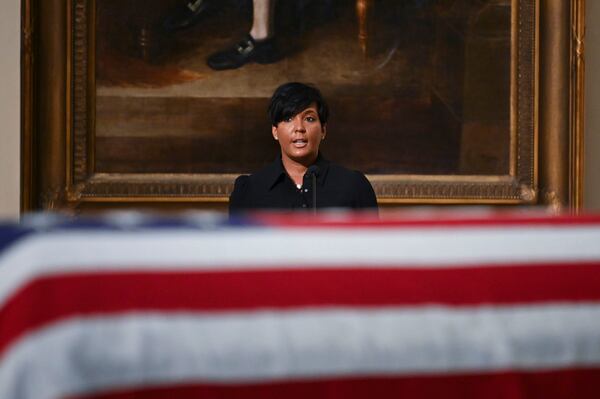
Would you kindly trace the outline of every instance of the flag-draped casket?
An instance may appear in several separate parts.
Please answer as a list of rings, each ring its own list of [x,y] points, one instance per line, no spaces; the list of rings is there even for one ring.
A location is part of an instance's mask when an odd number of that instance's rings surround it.
[[[54,216],[36,216],[19,225],[4,224],[0,229],[0,398],[349,398],[375,397],[464,398],[597,398],[600,393],[600,216],[554,217],[539,215],[403,215],[377,220],[369,216],[334,214],[313,218],[301,215],[264,215],[230,221],[214,215],[186,215],[173,219],[118,214],[101,219],[68,220]]]

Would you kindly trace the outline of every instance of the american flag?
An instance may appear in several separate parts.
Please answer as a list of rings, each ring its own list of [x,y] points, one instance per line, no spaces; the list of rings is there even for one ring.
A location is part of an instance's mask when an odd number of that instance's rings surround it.
[[[393,215],[379,220],[368,216],[335,214],[312,217],[301,215],[265,215],[229,220],[216,215],[192,214],[170,219],[122,213],[100,219],[71,220],[51,215],[36,216],[18,225],[0,224],[0,399],[113,398],[401,398],[600,398],[600,216],[495,215],[471,215]]]

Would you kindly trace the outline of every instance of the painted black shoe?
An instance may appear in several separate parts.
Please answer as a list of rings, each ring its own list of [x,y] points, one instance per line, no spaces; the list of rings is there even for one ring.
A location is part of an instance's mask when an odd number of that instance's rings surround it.
[[[280,53],[278,52],[273,38],[258,41],[247,34],[239,43],[231,48],[217,52],[209,56],[207,63],[210,68],[217,70],[236,69],[248,63],[255,62],[261,64],[267,64],[276,62],[281,59]]]
[[[184,5],[182,4],[172,10],[163,21],[162,25],[163,31],[170,33],[186,29],[196,24],[208,7],[210,0],[189,0],[189,2]]]

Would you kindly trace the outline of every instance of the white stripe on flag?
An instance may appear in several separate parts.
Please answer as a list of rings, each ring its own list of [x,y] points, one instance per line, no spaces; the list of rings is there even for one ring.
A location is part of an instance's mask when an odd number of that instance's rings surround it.
[[[600,304],[554,304],[542,306],[454,308],[428,307],[368,309],[335,308],[309,309],[280,312],[212,313],[178,313],[174,314],[132,313],[111,317],[96,317],[63,321],[29,335],[11,347],[0,365],[0,398],[41,399],[62,397],[68,394],[132,387],[198,382],[236,383],[347,376],[444,374],[512,370],[541,370],[591,366],[600,368]]]
[[[600,226],[536,226],[509,227],[460,228],[344,229],[232,229],[216,231],[170,230],[123,232],[90,231],[64,232],[28,237],[8,250],[0,259],[0,305],[15,290],[32,277],[76,271],[99,271],[199,269],[220,270],[254,268],[308,268],[317,266],[350,267],[357,265],[369,267],[386,267],[395,266],[424,267],[465,266],[487,263],[579,261],[600,260]]]

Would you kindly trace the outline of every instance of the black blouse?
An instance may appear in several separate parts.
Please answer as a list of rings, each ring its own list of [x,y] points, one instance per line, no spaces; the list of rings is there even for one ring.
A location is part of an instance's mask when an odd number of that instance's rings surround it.
[[[312,176],[305,175],[302,187],[298,188],[286,173],[280,155],[275,161],[256,173],[249,175],[243,175],[238,177],[235,182],[234,189],[230,197],[229,206],[230,213],[235,213],[258,209],[293,210],[312,209],[313,194],[312,189]],[[316,167],[317,195],[316,207],[320,209],[324,208],[377,209],[377,202],[372,186],[361,172],[350,170],[325,160],[320,154],[315,163]]]

